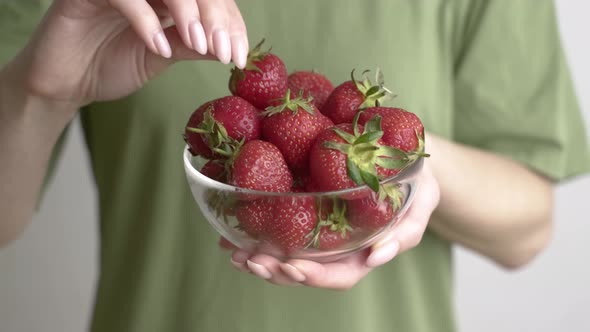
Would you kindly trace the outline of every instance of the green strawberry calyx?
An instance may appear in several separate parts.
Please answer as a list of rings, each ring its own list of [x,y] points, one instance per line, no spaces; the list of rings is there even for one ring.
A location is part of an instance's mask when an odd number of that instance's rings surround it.
[[[234,161],[245,142],[245,138],[237,140],[228,135],[226,128],[212,116],[213,107],[211,104],[204,113],[204,117],[203,120],[198,127],[186,127],[188,131],[202,135],[207,146],[215,153],[220,156],[225,169],[224,172],[224,176],[231,174]]]
[[[418,145],[415,150],[408,152],[408,159],[412,162],[420,158],[421,157],[430,157],[430,154],[426,153],[425,150],[425,144],[424,135],[417,130],[416,129],[415,133],[418,140]]]
[[[245,78],[245,71],[254,71],[260,73],[262,72],[260,68],[256,65],[256,62],[262,61],[266,55],[270,53],[272,47],[265,51],[261,50],[262,45],[265,41],[264,37],[253,49],[248,52],[246,65],[243,70],[236,67],[231,69],[231,75],[229,83],[229,89],[235,96],[237,87],[237,83]]]
[[[382,202],[386,199],[389,199],[392,206],[393,212],[398,211],[402,206],[402,201],[404,196],[400,189],[400,184],[396,183],[387,183],[381,185],[378,195],[378,200]]]
[[[323,209],[324,201],[320,200],[317,207],[318,222],[312,231],[307,236],[312,238],[306,247],[311,247],[318,248],[320,245],[320,236],[322,228],[328,227],[330,231],[340,233],[342,238],[346,238],[348,232],[353,231],[346,217],[346,203],[341,199],[333,197],[331,202],[332,210],[330,213],[326,213]]]
[[[278,100],[280,104],[277,106],[269,106],[262,114],[269,117],[287,110],[291,111],[295,115],[301,109],[312,115],[315,115],[314,107],[311,105],[312,97],[304,98],[303,95],[303,90],[299,90],[299,95],[295,98],[291,100],[291,92],[289,88],[284,97]]]
[[[351,79],[354,83],[359,91],[365,96],[365,101],[358,107],[361,109],[380,106],[385,102],[395,97],[391,91],[385,86],[385,82],[383,74],[379,68],[377,68],[375,78],[376,84],[373,84],[367,75],[370,71],[366,69],[362,74],[362,80],[357,80],[354,74],[355,70],[353,69],[351,73]]]
[[[323,143],[324,147],[339,151],[347,156],[346,163],[347,173],[351,180],[358,185],[365,184],[375,192],[379,192],[380,186],[376,168],[377,165],[383,168],[400,170],[404,168],[413,161],[407,153],[399,149],[389,146],[380,144],[378,141],[384,134],[381,127],[381,116],[377,115],[370,119],[365,125],[362,134],[359,129],[358,120],[362,110],[355,115],[353,122],[353,134],[344,131],[339,128],[333,128],[336,134],[346,141],[346,143],[327,141]]]
[[[187,127],[186,130],[199,134],[203,137],[205,142],[212,151],[224,157],[231,157],[240,146],[240,142],[229,136],[225,127],[213,117],[213,107],[211,104],[204,113],[203,116],[203,120],[198,127]]]
[[[222,218],[225,223],[229,225],[231,221],[228,217],[228,215],[231,211],[235,209],[237,202],[234,196],[228,194],[221,191],[211,191],[213,190],[207,192],[207,202],[212,211],[214,211],[217,218]]]

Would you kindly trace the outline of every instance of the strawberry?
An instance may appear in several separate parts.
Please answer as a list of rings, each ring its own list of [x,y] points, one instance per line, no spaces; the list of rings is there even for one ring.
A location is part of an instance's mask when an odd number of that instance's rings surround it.
[[[324,145],[328,142],[339,143],[343,144],[347,142],[336,133],[335,129],[343,130],[351,134],[352,130],[352,126],[348,124],[341,124],[334,127],[329,128],[325,130],[319,135],[314,143],[310,152],[310,170],[311,182],[315,191],[331,191],[354,187],[355,183],[347,176],[346,159],[346,154],[334,149],[330,149]]]
[[[231,167],[231,184],[241,188],[271,192],[286,192],[290,191],[293,182],[293,178],[287,165],[279,149],[271,143],[259,140],[251,140],[240,147],[233,159]]]
[[[293,186],[291,191],[294,192],[313,192],[316,190],[309,190],[313,188],[313,185],[309,174],[297,174],[294,178]]]
[[[227,175],[226,170],[223,163],[222,163],[217,160],[209,160],[201,169],[201,173],[206,176],[214,180],[226,183],[227,179]]]
[[[359,118],[359,123],[364,124],[376,115],[380,115],[382,119],[381,121],[382,129],[384,133],[382,139],[385,144],[402,150],[406,152],[414,152],[418,151],[422,152],[424,147],[424,128],[422,123],[417,115],[400,108],[384,107],[371,107],[363,110]]]
[[[335,198],[329,199],[325,198],[320,200],[317,209],[317,213],[320,219],[314,230],[314,236],[311,245],[320,250],[328,250],[335,249],[346,243],[350,238],[350,232],[352,229],[349,225],[346,215],[346,206],[341,199]]]
[[[214,154],[205,141],[202,134],[193,130],[194,129],[199,127],[203,121],[204,116],[204,112],[211,107],[212,102],[207,102],[199,107],[192,113],[185,128],[185,131],[183,135],[184,141],[187,143],[189,152],[194,156],[201,156],[208,159],[212,159],[214,156]]]
[[[330,118],[335,124],[350,123],[359,109],[370,107],[378,106],[388,99],[392,97],[391,93],[384,85],[384,81],[381,72],[377,69],[377,85],[373,85],[370,80],[366,78],[367,71],[363,72],[365,78],[361,81],[355,79],[353,70],[351,74],[351,80],[342,83],[334,89],[320,110],[324,114]]]
[[[238,228],[242,230],[255,239],[264,238],[268,227],[273,221],[272,207],[273,207],[272,201],[268,199],[259,199],[252,201],[240,201],[236,209],[236,217],[239,223]]]
[[[269,241],[284,252],[289,254],[305,247],[310,242],[309,235],[314,229],[317,223],[317,217],[314,204],[314,199],[311,197],[283,197],[273,202],[273,222],[268,226],[267,233]]]
[[[288,88],[295,94],[299,93],[299,91],[303,91],[303,98],[307,98],[312,97],[311,103],[319,109],[321,109],[331,93],[334,89],[332,82],[325,76],[319,73],[312,71],[297,71],[292,73],[288,77]]]
[[[321,250],[331,250],[336,249],[346,243],[350,238],[350,232],[342,232],[338,230],[332,230],[329,226],[321,227],[319,232],[317,248]]]
[[[229,89],[233,95],[239,96],[247,100],[259,109],[264,109],[269,106],[271,106],[273,101],[283,97],[287,91],[288,73],[284,62],[277,56],[269,51],[261,51],[260,48],[264,42],[264,38],[256,47],[249,52],[246,66],[243,70],[236,67],[232,68],[229,84]]]
[[[297,98],[291,99],[289,89],[284,98],[280,100],[280,105],[274,107],[270,107],[263,113],[265,117],[262,124],[263,130],[262,129],[264,139],[278,147],[282,153],[288,165],[294,172],[298,174],[306,172],[308,166],[309,152],[314,141],[320,132],[334,124],[327,117],[320,113],[316,107],[312,105],[305,99],[301,95]]]
[[[316,189],[322,191],[340,190],[366,184],[375,192],[379,191],[379,180],[388,174],[388,169],[398,169],[404,165],[406,161],[405,155],[402,151],[383,145],[380,139],[383,134],[380,125],[380,117],[376,117],[363,126],[358,124],[358,113],[353,120],[353,124],[341,124],[324,130],[315,141],[310,153],[310,174]]]
[[[308,181],[307,179],[304,186],[304,191],[307,192],[311,192],[309,193],[316,192],[320,192],[320,190],[318,190],[316,185],[312,182],[310,177],[308,177]]]
[[[296,193],[301,193],[306,192],[305,187],[300,183],[294,183],[294,184],[291,189],[291,192]]]
[[[190,150],[193,155],[200,155],[209,159],[217,159],[223,156],[228,156],[229,150],[234,149],[237,142],[242,140],[246,142],[254,139],[258,139],[261,135],[261,122],[260,111],[245,100],[239,97],[233,96],[227,96],[205,103],[193,112],[185,129],[185,138]]]
[[[360,199],[347,201],[348,210],[347,213],[348,220],[351,226],[369,230],[376,230],[382,228],[392,221],[394,217],[394,213],[398,211],[401,205],[401,194],[396,186],[390,185],[387,189],[387,195],[379,195],[374,193],[371,195]]]

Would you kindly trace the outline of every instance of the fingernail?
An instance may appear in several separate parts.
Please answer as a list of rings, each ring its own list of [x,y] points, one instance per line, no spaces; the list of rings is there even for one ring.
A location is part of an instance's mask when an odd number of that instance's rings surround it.
[[[203,27],[201,23],[197,19],[189,25],[189,33],[192,45],[195,50],[199,53],[203,55],[207,54],[207,42]]]
[[[249,273],[250,271],[246,265],[247,264],[237,262],[232,259],[230,259],[232,265],[238,270],[242,272]]]
[[[295,281],[297,282],[301,282],[305,281],[306,277],[305,276],[301,271],[291,264],[284,263],[279,265],[282,271]]]
[[[391,241],[382,247],[373,252],[368,258],[366,264],[369,267],[376,267],[385,264],[396,256],[399,250],[399,243],[396,241]]]
[[[214,32],[213,36],[213,40],[215,52],[216,55],[223,64],[228,64],[231,59],[231,54],[228,33],[223,29],[219,29]]]
[[[243,36],[235,36],[233,37],[232,38],[232,49],[235,45],[236,50],[233,50],[234,54],[234,59],[233,59],[235,64],[238,68],[242,69],[246,66],[247,58],[247,51]]]
[[[253,262],[249,260],[247,260],[247,264],[250,270],[255,274],[261,278],[265,279],[269,279],[273,276],[272,275],[269,270],[265,267],[259,264]]]
[[[166,58],[170,58],[172,54],[171,46],[170,45],[163,31],[159,31],[154,37],[154,43],[158,52],[162,57]]]

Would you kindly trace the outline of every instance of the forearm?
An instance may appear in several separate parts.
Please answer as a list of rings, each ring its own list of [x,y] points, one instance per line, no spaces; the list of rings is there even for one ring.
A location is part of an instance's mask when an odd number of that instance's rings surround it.
[[[20,69],[15,63],[0,69],[0,202],[0,246],[4,245],[19,235],[29,221],[31,220],[53,148],[61,133],[75,113],[76,107],[70,104],[46,101],[28,94]]]
[[[552,224],[553,190],[550,182],[521,165],[513,161],[491,153],[447,141],[430,134],[427,143],[432,154],[430,162],[441,189],[441,200],[429,227],[441,236],[477,252],[508,268],[516,268],[530,261],[539,251],[545,247],[550,238]]]

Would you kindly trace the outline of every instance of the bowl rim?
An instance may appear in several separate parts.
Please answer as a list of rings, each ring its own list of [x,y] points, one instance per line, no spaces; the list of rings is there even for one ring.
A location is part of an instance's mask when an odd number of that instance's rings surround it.
[[[206,176],[196,169],[192,164],[191,160],[196,157],[190,153],[188,145],[186,143],[183,152],[183,159],[186,173],[191,178],[195,179],[197,183],[200,183],[214,189],[224,191],[254,195],[272,197],[285,197],[283,196],[295,197],[316,196],[318,197],[348,195],[367,190],[372,190],[366,185],[359,186],[335,191],[319,192],[270,192],[237,187],[217,181]],[[414,178],[422,168],[424,161],[424,157],[418,157],[417,159],[405,167],[397,175],[383,179],[378,183],[383,184],[401,182]]]

